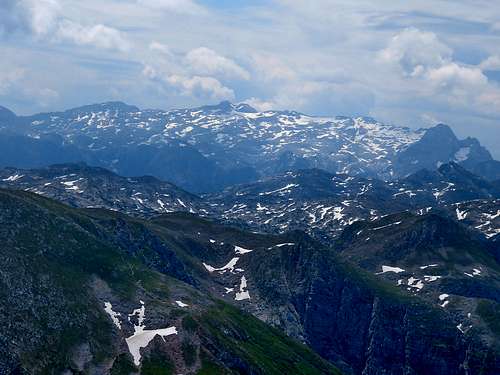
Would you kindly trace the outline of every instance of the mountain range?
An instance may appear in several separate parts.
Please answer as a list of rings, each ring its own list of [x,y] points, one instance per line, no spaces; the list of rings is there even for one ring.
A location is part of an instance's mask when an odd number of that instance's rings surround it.
[[[474,139],[458,140],[447,125],[417,130],[382,124],[370,118],[314,117],[291,111],[259,112],[247,105],[224,102],[218,105],[172,111],[144,110],[121,103],[103,103],[56,113],[20,116],[0,107],[0,231],[2,240],[0,310],[4,323],[0,329],[0,374],[213,374],[494,375],[500,372],[500,186],[498,162]]]
[[[428,129],[412,130],[408,128],[383,124],[371,118],[329,117],[310,116],[294,111],[273,111],[259,112],[248,105],[223,102],[217,105],[168,111],[156,110],[144,110],[119,102],[110,102],[71,109],[63,112],[45,113],[28,116],[17,116],[7,109],[0,110],[0,147],[4,151],[0,157],[0,166],[31,168],[52,164],[81,161],[108,169],[128,177],[147,174],[173,183],[195,193],[213,192],[235,184],[248,182],[292,170],[318,168],[331,172],[384,179],[400,178],[424,168],[431,170],[437,169],[441,164],[453,161],[491,180],[500,178],[500,164],[492,159],[490,153],[473,138],[459,140],[447,125],[440,124]]]

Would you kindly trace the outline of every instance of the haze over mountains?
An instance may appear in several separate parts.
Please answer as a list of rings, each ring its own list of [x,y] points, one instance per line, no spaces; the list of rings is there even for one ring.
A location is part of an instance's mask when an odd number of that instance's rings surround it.
[[[500,165],[475,138],[459,140],[447,125],[417,130],[382,124],[371,118],[315,117],[291,111],[259,112],[247,105],[223,102],[218,105],[169,111],[143,110],[121,103],[103,103],[55,113],[18,116],[5,109],[0,109],[0,231],[3,244],[0,260],[1,312],[5,323],[0,330],[0,374],[220,374],[495,375],[500,371]]]

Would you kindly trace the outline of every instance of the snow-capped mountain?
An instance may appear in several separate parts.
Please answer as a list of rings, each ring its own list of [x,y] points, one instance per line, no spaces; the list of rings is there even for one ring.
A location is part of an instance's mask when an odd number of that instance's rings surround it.
[[[49,163],[81,161],[104,167],[126,176],[149,174],[172,182],[193,192],[206,192],[291,170],[311,168],[320,168],[330,172],[378,178],[386,180],[404,176],[423,168],[434,169],[451,160],[471,168],[493,158],[475,139],[458,140],[448,126],[441,125],[428,129],[412,130],[408,128],[388,125],[366,117],[315,117],[292,111],[271,111],[259,112],[247,105],[224,102],[217,105],[167,111],[155,110],[141,110],[136,107],[114,102],[81,107],[63,112],[39,114],[26,117],[1,116],[0,121],[3,130],[0,140],[7,152],[0,158],[2,166],[37,167]],[[30,155],[37,144],[42,150],[55,150],[52,154],[41,151],[31,157],[19,155],[29,146],[23,144],[29,144]]]

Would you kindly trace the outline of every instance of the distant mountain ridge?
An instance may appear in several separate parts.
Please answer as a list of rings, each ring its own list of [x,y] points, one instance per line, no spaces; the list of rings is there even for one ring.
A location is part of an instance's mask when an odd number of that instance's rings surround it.
[[[124,212],[132,216],[149,217],[171,212],[190,212],[258,230],[274,233],[299,229],[327,242],[339,235],[344,228],[358,221],[378,219],[386,215],[406,211],[427,213],[431,210],[445,210],[448,215],[478,231],[488,238],[495,238],[500,231],[500,216],[497,212],[500,202],[500,184],[489,182],[471,173],[455,162],[441,165],[437,171],[421,170],[405,178],[388,182],[377,179],[334,174],[319,169],[299,170],[265,178],[256,182],[230,187],[221,192],[199,196],[194,195],[168,182],[162,181],[150,176],[136,177],[124,177],[102,168],[88,166],[84,164],[62,164],[38,169],[0,168],[0,187],[25,190],[58,200],[75,207],[88,208],[102,208]]]
[[[0,111],[0,147],[5,151],[0,157],[0,165],[29,168],[45,166],[50,164],[81,161],[112,170],[124,176],[151,175],[166,180],[195,193],[216,191],[235,184],[249,182],[290,170],[318,168],[331,172],[388,180],[403,177],[423,168],[436,169],[442,164],[453,161],[493,179],[500,174],[500,166],[494,162],[489,152],[473,137],[459,141],[448,126],[441,124],[432,128],[416,130],[383,124],[369,117],[326,117],[310,116],[294,111],[271,111],[259,112],[247,104],[233,104],[229,102],[189,109],[163,110],[144,110],[119,102],[110,102],[71,109],[63,112],[46,113],[19,117],[6,110]]]

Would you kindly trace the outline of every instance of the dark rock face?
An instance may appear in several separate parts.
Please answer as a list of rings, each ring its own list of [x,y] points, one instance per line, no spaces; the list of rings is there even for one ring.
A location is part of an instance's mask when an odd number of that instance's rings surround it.
[[[485,161],[476,165],[471,167],[471,171],[478,175],[483,177],[489,181],[500,181],[500,162],[495,160],[488,160],[490,161]]]
[[[15,113],[4,107],[0,106],[0,123],[5,122],[9,122],[14,121],[17,117]]]
[[[466,168],[471,168],[480,163],[487,161],[492,160],[490,153],[483,147],[479,143],[476,139],[470,138],[461,141],[457,139],[455,135],[449,126],[442,124],[436,126],[427,130],[422,138],[408,147],[397,156],[395,160],[395,167],[399,176],[405,176],[421,169],[435,170],[443,164],[453,161],[463,164]]]

